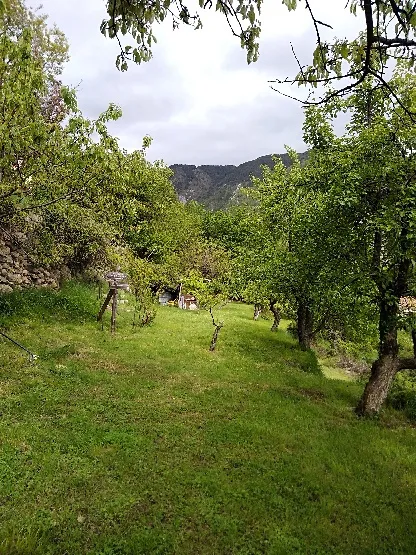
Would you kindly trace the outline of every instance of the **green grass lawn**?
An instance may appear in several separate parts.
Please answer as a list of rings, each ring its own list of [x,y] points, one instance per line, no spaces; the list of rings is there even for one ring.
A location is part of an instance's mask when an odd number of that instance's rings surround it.
[[[220,319],[225,321],[215,353],[208,352],[213,327],[208,312],[187,312],[168,307],[160,309],[151,327],[132,330],[131,304],[121,304],[117,334],[112,337],[108,331],[108,313],[104,332],[92,317],[99,304],[84,288],[77,293],[89,298],[87,310],[75,301],[76,287],[55,305],[44,292],[44,299],[31,317],[23,304],[14,316],[2,318],[10,334],[41,356],[33,365],[12,345],[0,340],[0,554],[8,554],[267,554],[416,554],[416,430],[401,414],[388,408],[377,421],[358,420],[352,412],[363,386],[353,382],[323,376],[313,353],[302,353],[285,330],[274,334],[268,330],[272,322],[252,320],[252,308],[234,303],[221,309]]]

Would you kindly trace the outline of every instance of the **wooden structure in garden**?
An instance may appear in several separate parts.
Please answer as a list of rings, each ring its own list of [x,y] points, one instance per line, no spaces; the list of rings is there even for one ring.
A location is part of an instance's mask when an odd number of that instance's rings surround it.
[[[179,308],[189,310],[197,310],[198,306],[196,297],[190,294],[180,295],[178,304]]]
[[[111,333],[114,333],[116,328],[117,303],[119,290],[128,290],[129,287],[127,281],[127,275],[118,271],[114,272],[110,272],[105,275],[105,279],[108,281],[109,287],[109,291],[99,312],[97,316],[97,321],[101,321],[106,309],[112,300],[111,328]]]

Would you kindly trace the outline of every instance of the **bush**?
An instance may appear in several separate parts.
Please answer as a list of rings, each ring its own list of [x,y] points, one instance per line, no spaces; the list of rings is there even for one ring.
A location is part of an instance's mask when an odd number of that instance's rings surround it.
[[[137,325],[143,327],[151,324],[156,317],[157,307],[157,302],[156,298],[152,293],[150,289],[139,289],[134,291],[135,301],[135,307],[133,319],[133,327]]]
[[[388,401],[390,405],[398,410],[404,411],[407,417],[413,420],[416,420],[416,372],[408,372],[406,373],[398,373],[395,378],[393,385],[389,394]]]

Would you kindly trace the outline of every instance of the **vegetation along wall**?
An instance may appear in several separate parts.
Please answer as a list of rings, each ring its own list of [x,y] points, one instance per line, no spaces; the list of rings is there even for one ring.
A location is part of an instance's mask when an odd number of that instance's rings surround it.
[[[69,277],[69,269],[65,266],[56,267],[50,266],[41,266],[31,257],[29,247],[28,236],[22,232],[6,233],[0,231],[0,293],[4,293],[11,292],[13,289],[34,286],[40,287],[45,286],[57,288],[60,281],[64,278]]]

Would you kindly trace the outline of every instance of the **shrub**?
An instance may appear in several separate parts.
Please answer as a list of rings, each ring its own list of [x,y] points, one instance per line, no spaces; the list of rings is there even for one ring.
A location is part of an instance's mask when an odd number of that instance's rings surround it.
[[[394,382],[389,394],[388,401],[391,406],[399,410],[401,410],[411,419],[416,421],[416,372],[409,372],[405,373],[398,373],[395,378]]]

